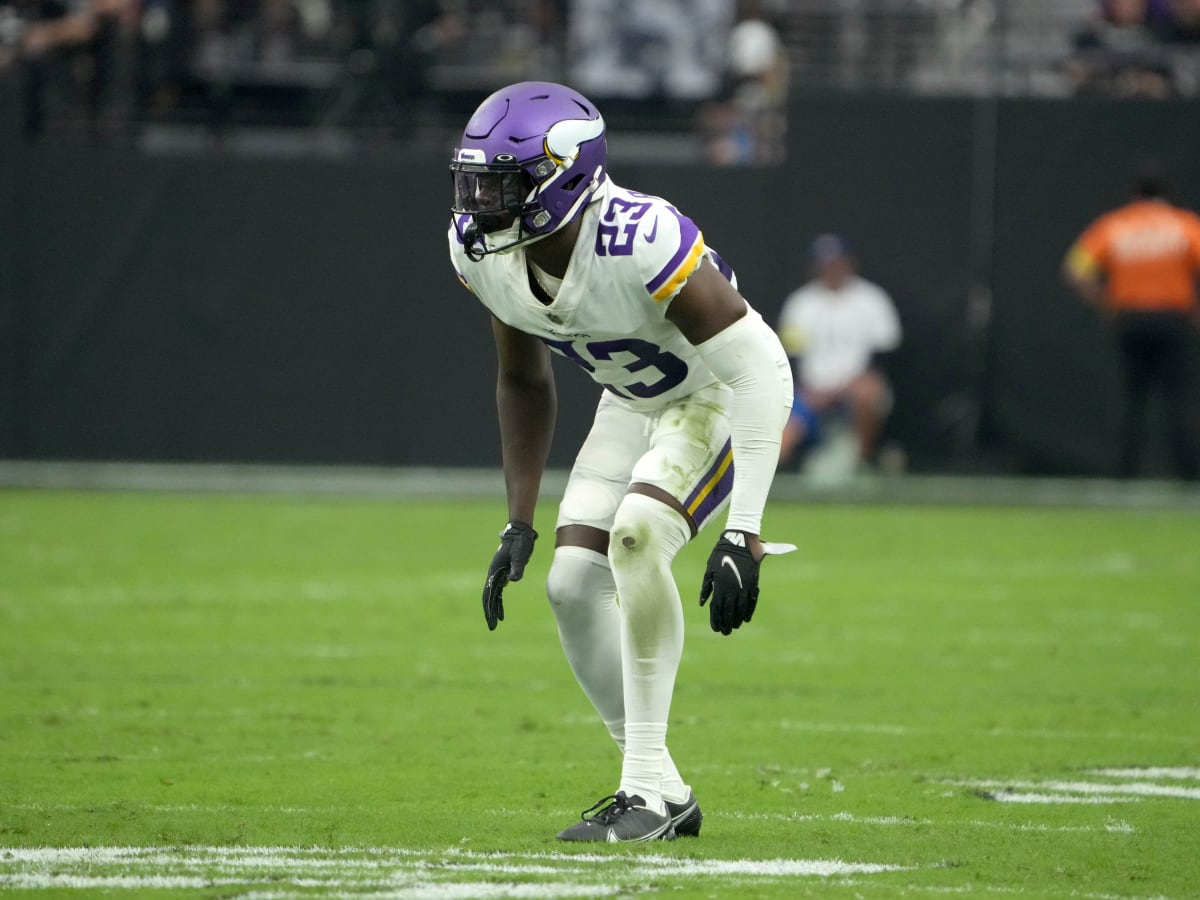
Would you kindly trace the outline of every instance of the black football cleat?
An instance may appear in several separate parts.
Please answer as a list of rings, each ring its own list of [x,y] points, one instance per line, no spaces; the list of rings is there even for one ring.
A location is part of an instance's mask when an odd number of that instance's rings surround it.
[[[581,815],[581,821],[558,833],[557,838],[564,841],[583,841],[616,843],[674,839],[676,834],[670,815],[661,815],[645,807],[643,798],[636,795],[629,797],[622,791],[599,801]]]
[[[673,803],[665,800],[667,814],[670,818],[677,836],[683,836],[694,837],[699,835],[703,818],[702,812],[693,792],[689,792],[687,799],[681,803]]]

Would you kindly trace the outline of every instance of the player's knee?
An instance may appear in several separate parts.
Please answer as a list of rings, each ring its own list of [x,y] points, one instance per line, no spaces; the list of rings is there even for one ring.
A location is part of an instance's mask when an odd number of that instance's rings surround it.
[[[690,538],[690,529],[681,514],[660,501],[641,494],[631,493],[626,496],[618,509],[611,532],[608,556],[614,569],[668,566],[674,557]]]
[[[556,616],[567,615],[597,602],[597,596],[613,592],[611,575],[607,556],[582,547],[558,547],[555,552],[547,577],[546,590],[549,602]]]

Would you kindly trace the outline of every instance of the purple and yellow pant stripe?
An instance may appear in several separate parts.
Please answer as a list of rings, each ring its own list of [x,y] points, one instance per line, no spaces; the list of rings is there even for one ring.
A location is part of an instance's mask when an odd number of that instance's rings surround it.
[[[732,490],[734,471],[731,441],[727,440],[713,463],[704,474],[684,502],[684,507],[698,531],[702,530],[709,517],[715,513],[729,497]]]

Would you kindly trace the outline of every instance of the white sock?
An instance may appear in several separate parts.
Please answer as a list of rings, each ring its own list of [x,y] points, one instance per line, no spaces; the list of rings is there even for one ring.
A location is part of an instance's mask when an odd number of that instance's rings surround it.
[[[672,803],[681,804],[687,800],[691,792],[691,787],[684,781],[668,749],[664,752],[662,771],[662,785],[661,792],[664,800]],[[623,754],[625,749],[625,724],[623,719],[615,723],[606,722],[609,731]]]
[[[663,768],[666,755],[666,723],[642,724],[626,723],[627,748],[624,755],[620,788],[629,797],[640,796],[644,802],[645,807],[661,814],[666,813],[662,791]]]
[[[675,678],[682,654],[684,625],[680,598],[671,570],[671,561],[691,537],[689,526],[680,514],[659,501],[639,494],[627,494],[615,516],[609,553],[613,576],[620,599],[625,722],[625,745],[620,790],[643,797],[647,807],[662,813],[667,754],[666,735]]]
[[[668,750],[664,755],[661,793],[664,800],[678,804],[685,802],[691,792],[691,788],[682,778]]]

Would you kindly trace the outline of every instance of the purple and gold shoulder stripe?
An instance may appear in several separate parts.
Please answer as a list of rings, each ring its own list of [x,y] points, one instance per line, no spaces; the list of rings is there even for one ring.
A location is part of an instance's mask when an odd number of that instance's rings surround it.
[[[670,211],[677,217],[680,230],[680,241],[676,251],[657,275],[646,284],[647,291],[657,303],[669,298],[675,294],[700,263],[705,251],[703,235],[693,221],[673,210]]]

